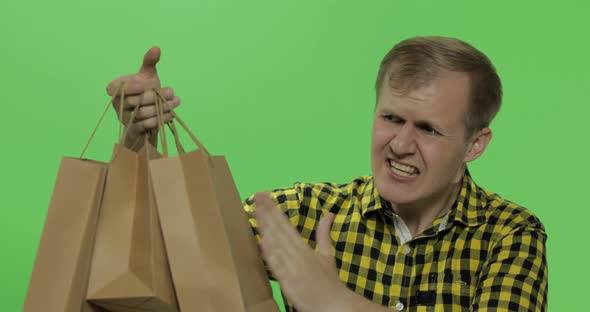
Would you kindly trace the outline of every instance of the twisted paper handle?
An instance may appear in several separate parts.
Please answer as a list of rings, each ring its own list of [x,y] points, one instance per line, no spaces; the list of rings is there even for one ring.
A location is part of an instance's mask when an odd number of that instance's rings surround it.
[[[106,114],[113,102],[116,97],[120,94],[121,101],[119,109],[119,116],[122,116],[124,104],[125,104],[125,84],[120,84],[122,85],[118,86],[112,98],[111,98],[93,130],[79,157],[82,160],[87,149],[94,137],[98,128],[102,122]],[[139,105],[136,105],[131,115],[127,125],[124,132],[122,134],[122,122],[119,126],[119,144],[124,144],[126,139],[126,135],[129,127],[135,118],[139,109]],[[134,147],[139,140],[134,143]]]
[[[169,108],[167,101],[158,90],[154,88],[153,90],[156,95],[155,105],[158,124],[158,129],[160,130],[162,150],[165,157],[168,157],[168,150],[165,129],[165,124],[163,119],[164,111],[164,105]],[[184,129],[199,148],[209,157],[211,156],[207,149],[206,149],[175,112],[170,108],[170,112],[173,117],[172,121],[166,123],[174,136],[176,148],[179,154],[184,154],[185,152],[180,141],[177,130],[175,126],[174,120],[177,120]],[[99,126],[102,122],[109,108],[118,95],[120,98],[119,115],[122,119],[124,109],[125,99],[125,84],[121,84],[116,90],[112,98],[111,98],[93,130],[86,144],[81,153],[79,158],[82,159]],[[117,155],[126,142],[128,130],[135,119],[139,110],[140,104],[138,103],[134,108],[123,132],[123,123],[119,123],[119,150],[113,156],[113,160]],[[137,138],[132,147],[136,146],[138,142],[141,142],[142,136]],[[143,137],[147,142],[147,135],[151,135],[150,131]]]
[[[174,120],[168,123],[170,129],[174,136],[177,143],[177,148],[179,145],[179,153],[181,153],[181,149],[184,152],[181,145],[176,128],[173,121],[176,120],[188,134],[196,145],[208,156],[210,157],[210,153],[208,151],[203,145],[190,130],[186,124],[182,120],[174,111],[173,109],[170,109],[170,112]],[[153,89],[157,96],[157,105],[159,105],[159,109],[156,110],[160,112],[161,119],[160,117],[159,121],[159,129],[164,133],[163,112],[163,106],[168,104],[166,100],[158,90]],[[166,157],[167,155],[165,152],[164,154]]]

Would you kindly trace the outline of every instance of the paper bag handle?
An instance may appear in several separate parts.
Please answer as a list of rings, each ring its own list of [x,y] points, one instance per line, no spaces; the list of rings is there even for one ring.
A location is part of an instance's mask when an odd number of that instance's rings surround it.
[[[116,97],[120,94],[121,103],[119,109],[119,116],[122,116],[124,104],[125,104],[125,82],[119,86],[117,88],[98,121],[81,153],[79,158],[82,159],[90,143],[93,139],[96,132],[113,102]],[[157,96],[155,105],[157,116],[158,127],[161,131],[162,143],[162,147],[165,157],[168,157],[168,151],[165,131],[163,119],[163,106],[168,104],[167,102],[160,92],[154,88],[153,90]],[[125,131],[122,131],[123,123],[120,123],[119,128],[119,145],[124,147],[127,137],[127,133],[138,112],[140,106],[139,102],[135,107],[125,128]],[[175,112],[171,108],[170,112],[175,120],[177,120],[195,143],[207,156],[211,156],[208,151],[200,142]],[[179,154],[185,153],[180,141],[177,130],[173,121],[172,122],[166,123],[174,136],[177,149]],[[139,137],[133,145],[135,146],[145,135]],[[117,156],[114,154],[113,158]]]
[[[173,109],[170,109],[170,112],[173,117],[173,120],[176,120],[189,135],[195,144],[208,156],[210,156],[209,152],[190,130],[186,124],[182,120],[174,111]],[[159,101],[159,108],[155,109],[159,112],[160,116],[158,120],[161,131],[163,132],[165,131],[164,127],[163,118],[163,106],[168,104],[166,100],[158,90],[154,89],[153,90],[156,94],[158,99],[157,104]],[[176,129],[173,122],[169,122],[169,126],[174,136],[177,143],[177,146],[181,146]]]
[[[168,152],[166,136],[165,130],[165,126],[163,120],[164,108],[162,103],[163,99],[165,104],[166,102],[158,91],[154,89],[154,91],[157,95],[155,101],[156,114],[156,118],[158,123],[158,128],[161,132],[163,156],[168,157]],[[184,148],[183,148],[177,133],[176,127],[173,120],[167,123],[166,123],[171,131],[174,137],[177,150],[179,154],[185,154]],[[154,134],[150,132],[150,134]]]
[[[93,139],[96,132],[103,120],[110,107],[113,103],[114,99],[120,94],[121,100],[119,111],[119,116],[122,116],[123,109],[125,101],[125,83],[118,86],[113,96],[110,101],[109,101],[91,134],[86,144],[81,153],[79,158],[82,159],[90,143]],[[138,103],[135,107],[127,124],[123,133],[121,133],[122,127],[122,122],[119,126],[119,143],[120,145],[125,143],[126,137],[127,132],[137,113],[140,105]],[[134,145],[138,143],[135,141]]]

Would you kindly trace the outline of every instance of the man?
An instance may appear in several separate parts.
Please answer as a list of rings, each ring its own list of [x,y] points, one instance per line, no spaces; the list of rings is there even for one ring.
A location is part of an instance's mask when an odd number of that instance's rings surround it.
[[[545,311],[547,298],[546,234],[541,223],[531,212],[476,185],[469,174],[467,164],[482,155],[493,136],[489,125],[499,109],[502,95],[500,80],[492,64],[484,54],[461,40],[442,37],[417,37],[400,42],[383,58],[376,83],[377,99],[374,116],[371,149],[372,176],[359,177],[346,184],[324,183],[296,183],[293,187],[255,194],[245,201],[244,206],[260,245],[270,276],[280,283],[289,311],[411,311]],[[134,138],[157,126],[152,91],[143,91],[160,86],[155,67],[159,57],[159,49],[152,49],[146,54],[140,73],[115,79],[107,88],[110,95],[123,82],[127,82],[128,103],[142,105],[138,120],[130,128],[130,136]],[[180,102],[170,89],[163,89],[172,107],[177,107]],[[123,119],[128,118],[129,106]]]

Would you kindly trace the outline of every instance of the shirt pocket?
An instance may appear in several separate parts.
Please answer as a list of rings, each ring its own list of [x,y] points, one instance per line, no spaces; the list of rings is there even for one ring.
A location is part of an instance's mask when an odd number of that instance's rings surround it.
[[[476,290],[477,278],[472,272],[462,271],[453,271],[447,270],[440,273],[431,273],[426,276],[419,285],[415,285],[414,289],[411,293],[410,302],[410,306],[414,307],[411,311],[421,311],[425,312],[442,311],[460,311],[467,310],[471,305]]]
[[[441,282],[440,289],[445,292],[449,291],[455,294],[467,295],[473,297],[475,293],[477,281],[477,277],[473,273],[469,271],[461,271],[457,272],[450,272],[450,276],[446,277],[449,273],[444,274]]]
[[[445,307],[449,306],[453,307],[452,311],[454,311],[460,307],[466,310],[471,307],[475,294],[478,281],[477,275],[470,271],[446,271],[443,275],[441,280],[437,284],[436,288],[443,294],[440,299],[440,303]]]

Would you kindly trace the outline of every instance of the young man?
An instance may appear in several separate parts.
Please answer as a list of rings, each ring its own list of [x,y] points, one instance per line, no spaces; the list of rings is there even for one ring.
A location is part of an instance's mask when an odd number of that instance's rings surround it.
[[[400,42],[383,58],[376,83],[377,99],[374,116],[371,149],[372,175],[357,178],[346,184],[324,183],[297,183],[292,187],[254,195],[245,200],[244,206],[259,242],[270,275],[280,283],[289,311],[498,311],[546,311],[547,271],[545,252],[546,233],[540,221],[529,211],[477,186],[470,175],[466,164],[482,155],[492,137],[489,125],[499,109],[502,95],[500,80],[492,64],[484,54],[460,40],[443,37],[417,37]],[[128,82],[129,104],[142,104],[139,120],[130,128],[130,136],[135,137],[156,126],[152,92],[148,88],[159,87],[155,66],[159,57],[159,49],[152,49],[147,53],[139,73],[116,79],[107,87],[110,95],[121,82]],[[181,103],[170,89],[164,89],[172,108]]]

